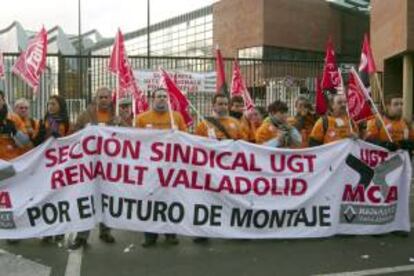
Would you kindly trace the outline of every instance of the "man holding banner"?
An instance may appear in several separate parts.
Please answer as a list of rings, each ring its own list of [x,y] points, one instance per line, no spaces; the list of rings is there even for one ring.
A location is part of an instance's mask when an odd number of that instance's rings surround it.
[[[357,136],[356,127],[347,114],[347,100],[344,94],[333,94],[330,100],[331,115],[325,115],[319,118],[312,130],[310,137],[309,144],[311,147],[329,143],[339,140],[347,138],[356,138]]]
[[[256,143],[256,139],[255,135],[257,130],[263,122],[263,116],[259,111],[258,107],[254,106],[251,110],[245,112],[240,122],[243,132],[244,130],[246,141],[253,143]]]
[[[255,107],[251,107],[248,111],[245,107],[245,103],[243,97],[239,95],[235,95],[237,96],[232,96],[230,100],[230,104],[229,115],[238,121],[239,123],[244,136],[245,141],[254,142],[255,140],[255,132],[256,128],[251,124],[250,123],[246,117],[248,114],[253,112]]]
[[[231,139],[233,140],[244,139],[244,134],[241,128],[240,124],[238,120],[229,116],[228,103],[229,101],[227,95],[220,93],[214,94],[212,105],[213,103],[213,116],[205,117],[203,121],[196,127],[195,134],[197,135],[219,140]]]
[[[119,115],[128,127],[132,127],[133,126],[134,114],[133,115],[132,100],[129,98],[125,97],[121,99],[119,99]]]
[[[410,154],[414,149],[414,131],[409,123],[402,118],[403,102],[401,95],[397,94],[393,94],[386,97],[385,101],[386,109],[386,113],[382,118],[385,124],[385,128],[383,127],[379,118],[375,118],[369,121],[367,127],[367,141],[371,142],[386,148],[391,151],[399,149],[407,150]],[[391,141],[388,137],[386,131],[390,134]],[[377,116],[382,116],[378,114]]]
[[[265,120],[259,128],[256,133],[256,143],[262,144],[273,147],[282,148],[289,148],[298,147],[302,142],[302,138],[300,134],[296,128],[289,125],[287,121],[288,117],[288,108],[287,103],[277,100],[269,105],[268,109],[269,113],[269,117]]]
[[[95,102],[90,105],[78,118],[76,123],[74,126],[74,131],[78,131],[84,128],[89,124],[97,125],[121,125],[126,126],[126,124],[122,122],[120,118],[116,116],[111,96],[111,92],[107,87],[102,87],[97,89],[96,95]],[[70,249],[77,249],[87,244],[87,240],[91,231],[84,231],[78,233],[75,239],[71,245],[70,244]],[[112,235],[109,227],[102,223],[99,226],[100,232],[99,236],[101,240],[107,243],[114,243],[115,239]]]
[[[301,148],[305,148],[309,146],[309,136],[311,132],[316,121],[317,117],[313,112],[313,109],[309,99],[304,96],[300,96],[296,98],[295,103],[296,115],[288,118],[288,123],[299,131],[302,137],[302,142],[300,146]]]
[[[170,108],[169,98],[166,89],[160,88],[152,92],[152,106],[151,110],[145,112],[138,115],[135,121],[135,126],[138,128],[163,129],[177,129],[181,131],[187,131],[187,127],[185,123],[183,118],[180,113],[172,110]],[[141,246],[146,247],[150,247],[156,244],[158,237],[157,233],[144,232],[145,239]],[[177,245],[179,242],[175,234],[166,234],[166,242],[172,245]]]
[[[242,131],[242,128],[237,118],[238,117],[229,116],[228,101],[228,97],[224,94],[218,93],[213,96],[213,113],[211,117],[205,117],[203,121],[196,127],[195,134],[197,135],[219,140],[230,139],[234,140],[243,139],[244,135]],[[237,103],[238,105],[236,113],[244,108],[243,100],[242,97],[236,96],[231,99],[236,99],[233,104]],[[204,237],[197,237],[192,240],[196,243],[203,243],[208,241],[208,238]],[[238,112],[241,113],[240,119],[243,114],[243,112]],[[240,103],[240,98],[241,100],[241,106]]]
[[[230,110],[229,112],[230,116],[240,121],[243,116],[243,112],[245,108],[244,101],[242,96],[236,95],[238,96],[233,96],[230,100]]]
[[[96,95],[95,102],[90,105],[85,112],[81,113],[75,124],[74,130],[77,131],[83,128],[88,124],[92,124],[115,125],[120,125],[121,121],[120,117],[115,115],[115,110],[114,106],[112,102],[111,91],[106,87],[102,87],[97,89]]]

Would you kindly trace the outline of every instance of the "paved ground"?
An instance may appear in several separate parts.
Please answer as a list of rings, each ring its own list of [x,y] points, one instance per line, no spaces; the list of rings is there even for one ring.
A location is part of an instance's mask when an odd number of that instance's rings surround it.
[[[193,243],[189,238],[182,238],[179,246],[167,246],[162,239],[156,248],[144,249],[139,245],[142,238],[141,234],[116,230],[117,243],[113,245],[107,245],[99,242],[96,231],[90,242],[91,246],[82,252],[70,252],[63,247],[59,248],[57,244],[47,245],[42,244],[40,240],[28,240],[14,246],[1,242],[0,247],[16,256],[13,256],[3,252],[0,256],[0,275],[66,275],[88,275],[229,275],[311,275],[389,267],[413,265],[411,272],[392,274],[395,275],[414,275],[414,235],[405,238],[389,235],[380,238],[370,237],[337,237],[328,239],[296,240],[289,241],[283,240],[248,241],[228,240],[212,240],[209,244],[201,246]],[[18,274],[10,274],[11,270],[16,272],[19,267]],[[69,255],[71,260],[68,265]]]
[[[117,241],[113,246],[99,242],[97,231],[94,231],[90,241],[90,246],[84,250],[71,252],[65,248],[65,244],[44,244],[38,239],[26,240],[14,246],[0,240],[0,276],[23,275],[65,275],[69,276],[78,275],[92,276],[97,275],[208,275],[218,276],[223,275],[321,275],[336,273],[343,275],[414,275],[414,233],[405,238],[392,235],[380,237],[363,236],[355,237],[337,237],[325,239],[249,241],[215,239],[205,245],[194,244],[189,238],[180,237],[181,243],[177,246],[167,246],[162,238],[156,248],[144,249],[140,246],[143,237],[142,234],[124,231],[113,231]],[[411,201],[410,210],[414,210],[414,205]],[[353,274],[342,274],[353,270]]]

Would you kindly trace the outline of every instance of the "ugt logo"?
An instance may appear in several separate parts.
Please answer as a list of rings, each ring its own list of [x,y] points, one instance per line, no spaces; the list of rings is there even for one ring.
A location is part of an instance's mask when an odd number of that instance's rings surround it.
[[[342,199],[343,202],[352,202],[376,204],[380,204],[384,203],[389,204],[398,201],[398,186],[390,186],[386,181],[386,176],[393,171],[403,165],[403,162],[400,156],[396,155],[382,163],[373,169],[357,158],[353,155],[349,154],[346,160],[346,164],[356,172],[359,174],[360,178],[357,186],[354,187],[350,184],[346,184],[345,187]]]

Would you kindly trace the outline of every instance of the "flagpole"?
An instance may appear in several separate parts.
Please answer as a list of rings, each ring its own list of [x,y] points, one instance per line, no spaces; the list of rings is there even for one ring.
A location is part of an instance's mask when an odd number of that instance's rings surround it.
[[[167,99],[170,119],[171,124],[171,128],[175,130],[176,129],[178,128],[176,127],[173,115],[173,111],[171,105],[169,93],[167,90]]]
[[[4,73],[3,77],[0,78],[3,80],[4,85],[4,89],[5,99],[6,105],[10,113],[10,107],[11,109],[9,102],[9,96],[8,81],[6,69],[6,65],[4,57],[4,55],[1,51],[0,54],[1,55],[3,55],[0,58],[2,58],[3,73]]]
[[[199,122],[204,121],[206,122],[206,126],[209,131],[212,130],[214,130],[214,128],[210,127],[210,126],[207,122],[207,121],[204,117],[191,102],[192,101],[188,100],[189,106],[196,112],[197,116],[197,118]]]
[[[135,121],[136,117],[136,102],[135,95],[132,95],[132,103],[133,115],[133,119],[132,126],[135,127],[136,125]]]
[[[349,110],[348,102],[347,100],[346,109],[348,117],[348,121],[351,132],[352,133],[356,133],[353,127]],[[338,67],[338,72],[340,80],[340,84],[342,89],[342,92],[345,96],[346,94],[346,93],[343,81],[341,69],[339,68]]]
[[[376,116],[380,121],[390,142],[393,142],[393,140],[387,128],[386,127],[385,123],[382,118],[380,113],[379,112],[372,99],[369,99],[376,113]]]
[[[2,79],[4,84],[4,89],[6,104],[7,106],[8,90],[7,86],[6,69],[6,65],[4,55],[0,48],[0,66],[2,66],[2,74],[4,74],[0,77],[1,81]]]
[[[116,75],[116,89],[115,94],[116,92],[115,99],[115,115],[118,116],[119,116],[119,91],[120,87],[119,82],[120,78],[119,77],[119,70]],[[118,32],[116,38],[116,47],[118,47],[116,54],[116,65],[118,69],[119,67],[119,58],[120,60],[119,53],[119,48],[120,46],[118,42],[121,39],[119,38],[121,31],[120,33],[120,29],[118,29]]]
[[[150,40],[150,0],[147,0],[147,67],[149,70],[151,66],[150,63],[150,45],[151,47]]]
[[[355,130],[354,129],[352,124],[350,115],[349,110],[348,104],[347,102],[346,109],[348,117],[348,120],[351,132],[352,133],[356,134]]]
[[[78,64],[79,68],[78,69],[79,71],[78,76],[79,78],[78,83],[79,87],[79,91],[81,94],[82,95],[84,94],[83,87],[83,66],[82,61],[83,63],[82,56],[82,27],[81,22],[82,24],[81,17],[81,0],[78,0],[78,53],[79,55],[78,60]]]
[[[383,92],[379,79],[378,74],[376,71],[374,74],[375,81],[376,79],[377,86],[379,90],[381,104],[384,112],[386,111],[386,107],[385,105]]]
[[[115,115],[118,116],[119,116],[119,87],[120,89],[119,80],[119,76],[117,73],[116,78],[116,89],[115,94],[116,92],[115,99],[116,99],[115,106]]]
[[[3,79],[4,83],[5,102],[8,109],[8,112],[12,112],[13,111],[10,105],[9,98],[10,98],[8,86],[8,79],[6,77],[6,73],[5,71]]]
[[[382,118],[380,113],[379,112],[372,99],[371,98],[369,99],[376,113],[376,116],[380,121],[390,142],[393,142],[393,140],[387,128],[386,127],[385,123]]]
[[[205,121],[205,119],[203,115],[201,115],[201,114],[197,109],[191,102],[192,101],[188,100],[189,106],[195,111],[197,115],[198,121]]]
[[[367,97],[371,104],[376,114],[376,116],[380,121],[390,142],[393,142],[393,140],[387,128],[386,127],[385,123],[382,118],[381,115],[378,110],[375,104],[372,99],[369,95],[364,95]],[[364,88],[365,90],[365,87],[361,81],[360,78],[357,78],[358,83],[359,81],[360,86]],[[355,69],[353,66],[351,70],[353,70],[355,74],[357,74]],[[365,94],[365,91],[364,92]]]

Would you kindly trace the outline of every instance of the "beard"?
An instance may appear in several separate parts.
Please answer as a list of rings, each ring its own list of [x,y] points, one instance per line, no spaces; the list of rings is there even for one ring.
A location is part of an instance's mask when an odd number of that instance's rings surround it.
[[[168,111],[168,105],[166,104],[154,104],[153,109],[158,112],[164,112]]]
[[[241,119],[242,115],[243,117],[243,112],[230,111],[230,116],[235,118],[237,119]]]
[[[391,115],[387,115],[388,118],[392,120],[400,120],[402,117],[402,113],[403,112]]]
[[[224,117],[228,115],[228,111],[226,110],[219,110],[214,112],[216,113],[218,117]]]
[[[106,111],[112,108],[112,103],[107,103],[109,104],[104,103],[100,103],[99,105],[98,103],[98,109],[104,111]]]

